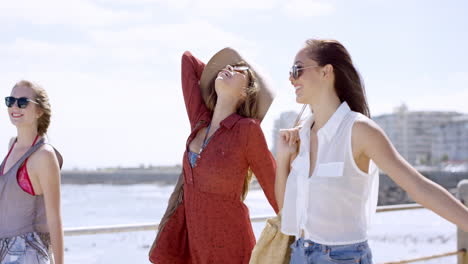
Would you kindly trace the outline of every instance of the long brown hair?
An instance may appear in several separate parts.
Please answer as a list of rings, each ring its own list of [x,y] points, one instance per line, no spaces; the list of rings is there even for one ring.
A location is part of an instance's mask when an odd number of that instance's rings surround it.
[[[258,94],[258,90],[257,79],[255,74],[251,69],[246,70],[248,81],[248,86],[246,90],[247,95],[245,99],[241,101],[237,109],[237,114],[246,117],[253,118],[257,118],[258,114],[258,99],[257,101]],[[217,99],[218,97],[215,88],[215,77],[211,82],[208,88],[207,107],[209,110],[213,112],[216,105]],[[243,61],[232,65],[230,65],[234,67],[239,66],[249,66]]]
[[[43,113],[38,119],[38,124],[37,131],[40,136],[42,136],[46,134],[50,124],[51,116],[51,107],[48,96],[45,90],[40,86],[36,84],[26,80],[22,80],[17,82],[13,88],[18,87],[27,87],[33,90],[35,94],[33,100],[38,103],[37,106],[41,109]]]
[[[251,69],[246,70],[248,79],[248,86],[246,89],[246,98],[240,102],[236,112],[241,116],[251,118],[258,118],[258,86],[257,79],[255,74]],[[211,82],[208,88],[207,107],[213,113],[218,97],[215,88],[215,77]],[[242,195],[240,200],[245,200],[249,190],[250,183],[253,177],[253,171],[249,168],[244,182]],[[233,67],[238,66],[248,66],[246,62],[242,61],[232,65]]]
[[[328,64],[332,65],[335,77],[334,86],[337,94],[341,102],[346,101],[352,110],[363,114],[370,118],[370,111],[367,102],[363,80],[353,64],[350,54],[340,42],[333,40],[310,39],[306,41],[306,51],[309,58],[315,60],[319,66],[324,66]]]

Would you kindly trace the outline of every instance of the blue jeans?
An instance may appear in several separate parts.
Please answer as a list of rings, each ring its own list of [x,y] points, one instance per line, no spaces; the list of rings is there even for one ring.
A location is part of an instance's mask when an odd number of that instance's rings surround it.
[[[307,240],[300,238],[291,245],[292,250],[290,264],[372,264],[372,254],[367,242],[345,245],[337,245],[329,246],[315,243],[310,240]]]
[[[47,246],[43,242],[40,237],[37,233],[33,232],[18,236],[9,238],[4,238],[0,239],[0,264],[46,264],[50,263]]]

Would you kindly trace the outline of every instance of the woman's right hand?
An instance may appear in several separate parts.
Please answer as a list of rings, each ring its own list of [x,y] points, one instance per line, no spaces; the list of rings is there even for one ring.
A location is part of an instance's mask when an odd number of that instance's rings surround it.
[[[297,154],[298,150],[298,145],[300,141],[299,133],[300,127],[296,127],[291,129],[280,129],[279,136],[277,144],[277,149],[276,156],[279,161],[290,161],[291,157]]]
[[[299,133],[300,127],[296,127],[291,129],[280,129],[277,145],[276,160],[277,166],[275,182],[275,194],[279,210],[281,210],[283,206],[287,178],[290,172],[290,164],[297,154],[300,141]]]

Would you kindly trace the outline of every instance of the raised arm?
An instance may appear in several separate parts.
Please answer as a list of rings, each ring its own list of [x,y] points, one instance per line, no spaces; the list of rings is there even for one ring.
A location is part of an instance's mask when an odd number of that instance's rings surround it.
[[[461,203],[452,196],[449,192],[439,185],[431,181],[422,175],[407,162],[396,150],[381,128],[370,119],[365,121],[357,121],[353,128],[353,134],[352,138],[353,146],[357,147],[359,151],[374,161],[380,169],[384,171],[418,203],[429,209],[458,226],[466,232],[468,232],[468,209]]]
[[[200,89],[199,85],[199,81],[204,68],[205,64],[192,55],[188,50],[182,55],[181,70],[182,86],[184,99],[187,113],[192,129],[195,125],[200,115],[208,111],[202,98]]]
[[[278,206],[275,197],[275,193],[274,189],[275,183],[276,163],[271,153],[268,148],[263,132],[258,121],[252,121],[249,125],[249,132],[247,139],[246,155],[248,160],[249,165],[262,188],[269,202],[277,214],[278,212]]]

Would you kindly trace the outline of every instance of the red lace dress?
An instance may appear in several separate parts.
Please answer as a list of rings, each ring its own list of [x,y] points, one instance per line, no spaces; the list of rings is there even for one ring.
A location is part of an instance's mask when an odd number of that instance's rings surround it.
[[[269,150],[258,120],[243,117],[236,114],[231,115],[221,122],[220,127],[214,134],[198,159],[195,167],[191,167],[188,156],[188,145],[194,138],[199,130],[209,125],[213,114],[206,108],[200,92],[199,80],[205,65],[187,51],[182,58],[182,85],[186,108],[191,126],[191,133],[187,141],[183,159],[184,191],[183,201],[170,218],[161,232],[158,242],[150,254],[150,260],[154,263],[166,264],[171,263],[192,263],[197,264],[214,263],[233,264],[248,263],[256,240],[253,233],[248,209],[241,199],[245,178],[250,167],[258,180],[269,202],[276,212],[278,210],[274,194],[275,172],[276,167],[274,159]]]

